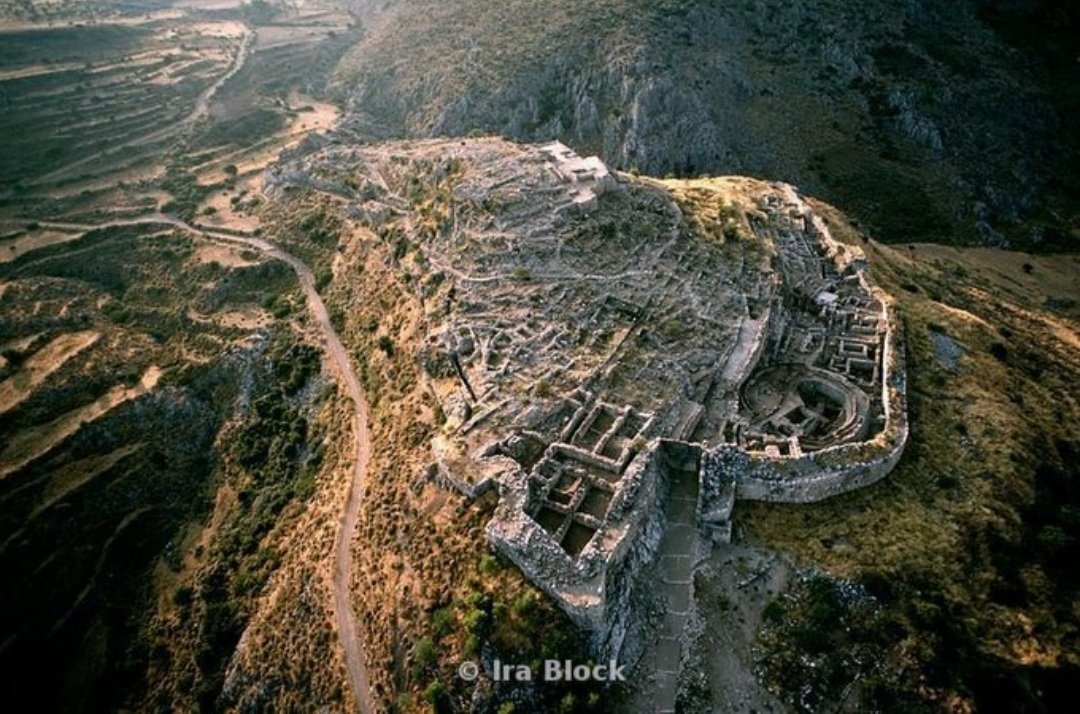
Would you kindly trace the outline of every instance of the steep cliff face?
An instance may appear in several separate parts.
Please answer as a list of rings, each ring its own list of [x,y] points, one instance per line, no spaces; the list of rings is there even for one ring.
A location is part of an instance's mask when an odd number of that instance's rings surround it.
[[[484,130],[531,141],[557,137],[584,152],[596,152],[618,167],[653,174],[741,173],[782,179],[843,205],[884,241],[918,240],[1052,247],[1068,245],[1076,219],[1075,170],[1068,161],[1078,141],[1067,120],[1077,106],[1074,15],[1065,10],[1043,11],[1039,3],[947,2],[919,0],[903,3],[817,3],[750,0],[722,4],[687,0],[612,0],[542,3],[411,0],[381,9],[361,2],[367,36],[341,64],[338,83],[351,100],[355,126],[375,135],[461,135]]]

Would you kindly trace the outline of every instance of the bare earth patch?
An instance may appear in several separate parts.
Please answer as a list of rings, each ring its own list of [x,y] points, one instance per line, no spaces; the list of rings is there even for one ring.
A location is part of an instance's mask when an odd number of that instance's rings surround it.
[[[262,260],[258,257],[252,258],[245,257],[243,252],[231,247],[212,243],[205,243],[198,246],[194,258],[198,263],[217,263],[224,267],[244,267],[256,264]]]
[[[31,461],[46,454],[65,439],[77,432],[84,423],[92,422],[121,404],[147,393],[156,385],[163,372],[158,366],[151,366],[142,376],[139,383],[133,388],[117,385],[93,402],[71,411],[46,424],[23,431],[14,436],[0,454],[0,479],[18,471]]]
[[[75,240],[80,237],[81,233],[48,229],[40,229],[27,232],[15,238],[0,242],[0,263],[12,261],[27,253],[53,245]]]
[[[6,413],[26,399],[35,387],[42,383],[48,376],[58,370],[70,359],[83,350],[95,343],[100,337],[99,333],[92,331],[85,331],[61,335],[30,357],[20,371],[0,384],[0,413]]]

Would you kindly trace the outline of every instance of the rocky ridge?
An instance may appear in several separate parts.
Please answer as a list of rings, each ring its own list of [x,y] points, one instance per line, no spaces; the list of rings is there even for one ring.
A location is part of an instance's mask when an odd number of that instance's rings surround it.
[[[351,105],[354,126],[367,135],[465,135],[481,129],[528,142],[559,138],[583,153],[597,153],[615,167],[654,175],[745,174],[785,180],[844,207],[881,240],[1028,246],[1061,250],[1075,241],[1076,196],[1066,188],[1075,169],[1065,158],[1076,154],[1077,137],[1067,124],[1078,105],[1068,37],[1077,17],[1036,3],[943,2],[871,3],[738,2],[721,4],[682,2],[509,3],[495,7],[466,0],[444,3],[415,0],[386,7],[361,2],[367,34],[339,68],[339,88]]]

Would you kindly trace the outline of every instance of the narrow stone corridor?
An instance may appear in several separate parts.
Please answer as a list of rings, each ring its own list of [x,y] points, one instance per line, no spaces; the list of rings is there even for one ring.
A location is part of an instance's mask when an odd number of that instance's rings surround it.
[[[660,545],[657,562],[657,573],[666,605],[665,613],[656,642],[656,669],[654,693],[654,712],[675,712],[683,636],[689,617],[693,593],[693,570],[698,551],[699,537],[696,521],[699,481],[696,463],[686,464],[673,464],[670,471],[670,494],[666,511],[668,525]]]

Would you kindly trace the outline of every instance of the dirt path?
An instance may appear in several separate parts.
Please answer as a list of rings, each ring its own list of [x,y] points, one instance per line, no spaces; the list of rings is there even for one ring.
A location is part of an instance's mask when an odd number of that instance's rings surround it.
[[[725,603],[724,607],[703,607],[703,629],[693,647],[688,663],[705,676],[707,695],[702,703],[708,710],[738,714],[779,714],[790,710],[770,692],[757,676],[754,650],[766,606],[785,590],[795,573],[787,557],[757,546],[728,544],[716,547],[709,559],[698,571],[697,583],[699,602]]]
[[[331,323],[327,309],[316,289],[312,272],[302,261],[262,240],[221,234],[187,227],[191,231],[217,239],[246,244],[289,264],[297,275],[307,299],[310,312],[323,333],[323,347],[334,366],[353,404],[353,426],[356,442],[353,476],[348,492],[335,547],[335,563],[333,579],[333,604],[351,686],[360,712],[374,712],[364,655],[360,647],[355,620],[349,596],[352,568],[351,540],[356,529],[364,484],[371,452],[367,402],[358,378],[350,363],[348,354]]]
[[[256,33],[248,27],[245,32],[240,46],[230,68],[199,96],[191,113],[178,124],[185,125],[193,123],[206,116],[211,102],[218,92],[225,84],[230,79],[242,69],[249,57],[256,38]],[[153,135],[141,138],[140,143],[147,143],[154,140]]]
[[[245,245],[289,265],[296,275],[307,300],[310,313],[323,335],[323,348],[353,404],[353,427],[356,444],[356,453],[349,487],[335,544],[334,565],[332,581],[334,614],[344,654],[349,681],[359,711],[365,714],[375,711],[371,694],[364,653],[361,649],[349,595],[352,570],[351,542],[356,529],[371,450],[367,402],[359,380],[351,365],[348,353],[332,325],[327,308],[316,288],[313,273],[304,262],[263,239],[221,232],[194,226],[171,216],[152,214],[145,217],[112,221],[91,225],[41,221],[42,226],[86,231],[107,228],[141,225],[171,225],[194,235],[218,242]]]

